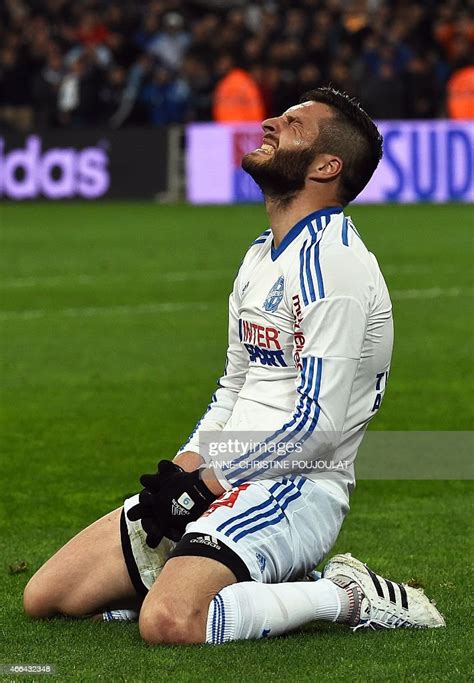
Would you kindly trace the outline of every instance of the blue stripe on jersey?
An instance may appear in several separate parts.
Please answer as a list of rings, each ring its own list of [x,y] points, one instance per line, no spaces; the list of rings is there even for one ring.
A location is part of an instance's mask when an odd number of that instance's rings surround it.
[[[271,229],[268,229],[262,233],[256,240],[252,242],[251,246],[258,244],[260,244],[266,242],[267,238],[271,231]]]
[[[267,444],[277,439],[277,437],[284,433],[299,420],[298,424],[279,442],[286,443],[296,436],[306,425],[310,419],[310,414],[313,413],[309,426],[306,433],[300,441],[304,442],[310,437],[317,425],[320,413],[320,407],[318,400],[321,386],[322,372],[322,358],[317,358],[317,368],[313,391],[307,391],[305,395],[302,395],[295,411],[295,415],[291,421],[287,423],[279,430],[266,439],[263,443]],[[229,480],[235,485],[250,481],[259,475],[259,471],[256,467],[246,475],[246,468],[240,467],[232,467],[232,472],[226,475]],[[261,456],[252,458],[253,462],[260,462],[266,459],[267,454],[263,453]],[[254,450],[238,458],[238,462],[254,455],[256,451]],[[286,453],[272,460],[275,463],[280,463],[287,455]],[[300,387],[308,384],[308,389],[313,383],[311,377],[311,383],[300,382]],[[310,372],[312,376],[314,367],[314,358],[311,366]],[[239,472],[243,478],[235,481],[234,477],[238,476]],[[307,406],[302,414],[303,405]],[[224,464],[223,471],[228,468]]]
[[[266,439],[263,444],[267,444],[281,435],[285,433],[291,427],[303,416],[299,424],[296,429],[291,431],[283,441],[287,441],[304,426],[309,416],[312,404],[307,394],[313,382],[314,364],[314,358],[309,358],[309,371],[307,376],[306,374],[308,367],[308,359],[304,357],[299,387],[297,390],[301,395],[293,419],[287,423],[279,430]],[[246,468],[232,466],[232,477],[235,477],[240,472],[243,477],[242,479],[234,482],[234,485],[238,485],[253,478],[259,474],[258,470],[245,476]],[[240,462],[249,458],[257,452],[254,450],[237,458],[233,462]],[[261,456],[253,459],[254,461],[259,462],[265,459],[266,455],[264,452]],[[231,466],[224,465],[221,470],[231,469]],[[302,411],[305,404],[307,405],[303,414]]]
[[[306,250],[305,255],[306,263],[305,267],[308,284],[310,297],[311,301],[315,301],[316,296],[315,293],[310,266],[310,255],[311,247]]]
[[[342,230],[342,241],[343,245],[348,246],[349,246],[348,233],[348,221],[346,217],[345,217],[343,221]]]
[[[307,398],[306,394],[313,381],[314,363],[314,358],[310,356],[309,363],[309,371],[307,377],[306,374],[308,367],[308,359],[303,357],[302,362],[303,367],[301,374],[299,386],[297,390],[300,395],[300,399],[295,412],[295,415],[291,421],[287,423],[279,430],[263,441],[263,444],[268,444],[274,439],[287,431],[299,418],[304,404]],[[247,459],[251,456],[255,454],[254,450],[237,458],[232,462],[240,462]],[[233,467],[234,475],[239,471],[245,472],[245,469],[241,467]],[[254,458],[259,461],[266,457],[264,453],[260,458]],[[231,467],[225,465],[221,468],[224,470]],[[309,411],[310,404],[308,402],[307,411]],[[244,483],[244,479],[238,483]]]
[[[300,251],[300,285],[304,304],[307,305],[308,301],[304,279],[304,251],[306,247],[306,241],[305,241]]]
[[[295,435],[303,429],[307,422],[309,418],[310,413],[313,407],[313,403],[309,395],[304,395],[303,398],[302,404],[306,406],[303,413],[301,409],[297,410],[297,417],[294,419],[295,423],[297,419],[301,418],[299,422],[290,433],[287,434],[281,441],[281,443],[287,443],[292,440]],[[275,458],[275,460],[279,460],[282,458]]]
[[[285,250],[301,232],[306,227],[308,227],[311,222],[316,221],[318,231],[323,229],[322,217],[326,218],[326,225],[333,215],[341,213],[343,209],[340,207],[333,207],[316,211],[297,222],[285,236],[279,246],[276,248],[272,246],[271,253],[272,261],[275,261]]]
[[[300,251],[300,286],[304,305],[308,305],[309,302],[315,302],[318,298],[321,299],[325,297],[325,291],[319,259],[320,251],[319,242],[312,241],[307,247],[307,242],[304,243]],[[313,261],[316,278],[315,278],[311,268]],[[315,279],[317,282],[317,292],[315,286]]]
[[[286,443],[296,436],[300,432],[305,428],[310,418],[310,413],[313,413],[310,423],[304,435],[299,438],[300,443],[306,441],[312,434],[318,423],[320,412],[320,406],[318,401],[321,383],[322,371],[322,358],[317,358],[318,363],[313,396],[309,395],[305,396],[306,408],[302,416],[300,421],[292,431],[280,442]],[[277,464],[285,459],[288,455],[284,454],[273,459],[273,462]],[[251,474],[247,478],[248,480],[256,476]]]
[[[304,443],[311,435],[317,425],[319,419],[321,408],[319,403],[316,398],[315,405],[314,414],[310,425],[305,435],[300,439],[300,443]],[[318,388],[318,396],[319,394],[319,386]]]
[[[306,433],[300,441],[304,442],[312,433],[317,423],[319,417],[320,409],[318,401],[321,383],[322,369],[322,359],[318,358],[318,363],[313,396],[309,395],[305,396],[306,405],[306,409],[300,422],[294,430],[286,438],[282,440],[283,443],[287,442],[303,429],[308,420],[310,411],[314,411],[311,423]],[[274,462],[279,462],[285,458],[286,454],[274,459]]]
[[[293,419],[289,422],[283,425],[283,427],[266,439],[263,443],[267,444],[285,432],[296,423],[302,414],[303,407],[308,400],[308,392],[313,383],[314,365],[315,360],[310,356],[308,364],[308,358],[302,358],[302,369],[299,386],[296,391],[300,394],[300,398]],[[238,460],[247,459],[249,455],[253,455],[256,451],[252,451],[245,455],[241,456]],[[308,402],[305,412],[307,414],[310,408],[310,402]],[[260,460],[266,456],[263,454],[260,458],[256,458],[256,460]]]
[[[319,242],[315,248],[315,253],[314,255],[316,272],[318,285],[318,290],[320,299],[324,298],[325,294],[322,276],[319,260]]]
[[[318,241],[322,232],[331,219],[332,213],[341,213],[338,211],[327,214],[316,215],[314,219],[308,222],[306,226],[311,236],[311,242],[305,241],[300,251],[300,286],[304,305],[325,297],[325,291],[319,259],[320,249]],[[312,263],[313,259],[317,285],[317,294],[315,287],[314,276],[312,272]]]
[[[309,368],[307,381],[303,388],[301,392],[301,396],[299,401],[294,419],[289,424],[289,426],[296,422],[298,418],[298,408],[300,414],[304,404],[308,402],[308,398],[312,398],[311,393],[311,388],[313,385],[314,370],[315,362],[315,357],[309,357]],[[306,364],[306,369],[308,366],[308,358],[305,358]],[[309,409],[308,404],[306,408],[305,413],[307,413]],[[303,374],[305,370],[305,365],[303,365]]]
[[[309,393],[313,383],[314,369],[314,365],[315,361],[314,357],[310,357],[308,379],[306,384],[302,389],[300,398],[296,409],[294,418],[288,423],[284,427],[280,432],[275,434],[276,437],[280,433],[285,433],[289,427],[292,427],[301,416],[300,425],[304,426],[311,409],[311,397]],[[283,442],[287,442],[302,428],[297,426],[292,432],[287,435]],[[306,405],[304,412],[302,408]]]
[[[306,400],[308,404],[306,411],[305,410],[306,415],[304,421],[300,423],[301,426],[294,430],[294,433],[298,433],[306,423],[307,419],[307,415],[309,412],[308,407],[314,408],[314,401],[319,408],[319,404],[317,403],[319,396],[321,384],[322,370],[322,358],[317,358],[317,367],[315,380],[314,385],[314,390],[312,394],[308,393],[306,397]],[[312,356],[313,364],[315,359]]]
[[[311,385],[314,372],[314,367],[315,357],[309,357],[309,364],[307,356],[301,360],[303,366],[302,370],[303,376],[308,370],[308,377],[306,383],[303,387],[303,394],[306,393]],[[309,365],[309,370],[307,369]]]

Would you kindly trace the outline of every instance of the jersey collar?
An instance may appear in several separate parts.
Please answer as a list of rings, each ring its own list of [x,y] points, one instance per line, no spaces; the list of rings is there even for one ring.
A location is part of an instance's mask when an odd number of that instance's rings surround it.
[[[285,236],[277,248],[274,247],[272,241],[271,252],[272,261],[275,261],[286,249],[301,232],[305,227],[310,225],[315,220],[317,225],[317,230],[323,229],[324,225],[321,221],[321,218],[326,217],[330,220],[331,215],[342,213],[343,209],[340,207],[329,207],[314,212],[308,215],[295,224]]]

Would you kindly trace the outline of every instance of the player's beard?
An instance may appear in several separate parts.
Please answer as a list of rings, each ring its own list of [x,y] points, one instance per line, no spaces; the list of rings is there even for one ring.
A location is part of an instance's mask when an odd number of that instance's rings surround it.
[[[244,155],[241,166],[254,180],[260,188],[265,197],[273,200],[284,206],[289,204],[304,188],[308,169],[317,152],[316,144],[308,148],[300,150],[283,150],[277,149],[268,159],[259,154],[252,152]]]

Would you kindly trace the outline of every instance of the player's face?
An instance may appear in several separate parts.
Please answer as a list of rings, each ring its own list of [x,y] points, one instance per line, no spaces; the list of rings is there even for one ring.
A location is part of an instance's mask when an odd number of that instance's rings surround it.
[[[318,122],[333,115],[327,105],[316,102],[306,102],[290,108],[281,116],[265,120],[262,124],[264,133],[262,145],[257,149],[245,155],[242,160],[242,168],[251,175],[260,187],[265,195],[283,198],[292,196],[304,189],[308,170],[316,155],[319,126]]]

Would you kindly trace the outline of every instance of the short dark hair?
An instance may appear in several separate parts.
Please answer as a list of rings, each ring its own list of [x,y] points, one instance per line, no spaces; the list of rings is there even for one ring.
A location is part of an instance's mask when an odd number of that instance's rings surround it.
[[[327,104],[334,111],[334,116],[326,119],[321,128],[316,146],[319,151],[339,156],[343,162],[343,169],[340,176],[340,200],[343,205],[347,204],[355,198],[364,188],[372,176],[383,154],[382,150],[383,138],[373,121],[356,100],[345,93],[330,87],[321,87],[305,93],[300,99],[300,103],[311,101]]]

